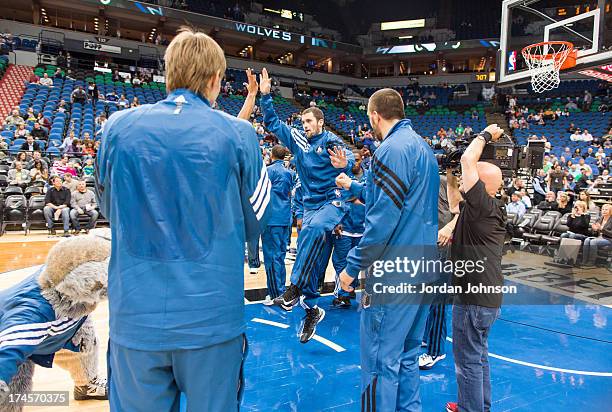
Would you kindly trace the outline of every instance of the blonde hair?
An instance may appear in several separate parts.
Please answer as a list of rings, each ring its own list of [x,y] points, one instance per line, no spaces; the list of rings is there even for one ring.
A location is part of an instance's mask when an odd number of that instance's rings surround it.
[[[226,69],[226,62],[223,50],[214,39],[202,32],[199,32],[187,27],[181,27],[175,37],[167,48],[164,56],[166,72],[166,87],[169,92],[184,87],[204,97],[209,82],[218,74],[222,77]]]
[[[582,206],[582,208],[583,212],[587,212],[588,210],[586,202],[582,201],[576,201],[574,207]]]

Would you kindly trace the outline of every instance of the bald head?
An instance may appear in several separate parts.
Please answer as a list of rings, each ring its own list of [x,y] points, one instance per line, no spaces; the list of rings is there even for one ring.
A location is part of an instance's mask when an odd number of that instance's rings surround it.
[[[485,189],[487,193],[491,196],[495,196],[497,192],[502,184],[502,174],[501,169],[497,166],[487,162],[477,162],[477,170],[479,178],[485,185]]]

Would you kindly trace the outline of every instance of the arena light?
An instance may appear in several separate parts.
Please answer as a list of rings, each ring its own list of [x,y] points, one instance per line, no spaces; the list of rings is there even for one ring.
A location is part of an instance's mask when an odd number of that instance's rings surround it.
[[[420,28],[425,27],[425,19],[416,19],[414,20],[407,20],[388,22],[381,22],[381,31],[392,30],[406,29],[415,28]]]
[[[404,36],[399,36],[398,39],[411,39],[415,36],[411,35],[408,35]]]

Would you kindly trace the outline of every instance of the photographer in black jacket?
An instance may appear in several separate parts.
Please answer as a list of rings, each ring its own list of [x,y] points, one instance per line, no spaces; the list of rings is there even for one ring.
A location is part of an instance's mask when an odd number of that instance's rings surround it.
[[[491,141],[497,141],[503,133],[502,129],[494,124],[489,126],[470,143],[461,158],[461,184],[459,190],[464,200],[458,204],[451,204],[451,211],[456,211],[459,207],[459,215],[453,236],[451,257],[455,264],[455,273],[452,284],[457,287],[452,319],[453,349],[458,387],[458,403],[447,403],[447,411],[489,411],[491,406],[491,390],[487,346],[487,338],[492,325],[499,315],[503,294],[487,290],[503,287],[501,263],[505,233],[506,215],[504,204],[494,197],[502,185],[502,174],[500,169],[493,164],[479,161],[485,145]],[[461,262],[480,262],[482,270],[465,271],[461,277],[456,269]],[[453,192],[457,190],[456,185],[449,185],[448,201],[456,197]]]

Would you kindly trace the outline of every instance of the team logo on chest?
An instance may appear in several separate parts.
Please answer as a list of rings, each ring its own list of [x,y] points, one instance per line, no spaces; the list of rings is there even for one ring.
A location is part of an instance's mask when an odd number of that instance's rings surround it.
[[[339,198],[341,197],[341,193],[339,189],[335,189],[335,191],[334,192],[336,197]]]
[[[324,149],[322,148],[324,147],[320,146],[318,148],[317,146],[316,152],[319,156],[320,155],[322,154]]]

